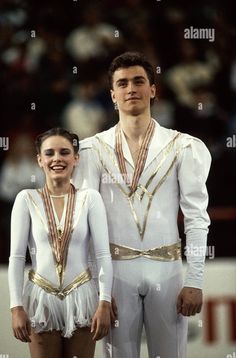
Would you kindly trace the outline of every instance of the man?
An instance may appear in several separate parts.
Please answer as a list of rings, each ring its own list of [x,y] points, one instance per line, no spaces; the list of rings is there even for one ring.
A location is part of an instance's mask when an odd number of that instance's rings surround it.
[[[189,135],[161,127],[150,115],[150,104],[154,99],[156,92],[154,81],[154,73],[151,65],[142,54],[127,52],[114,59],[109,70],[111,97],[119,113],[119,123],[110,129],[85,140],[81,143],[81,158],[79,166],[75,171],[74,182],[77,186],[91,186],[100,191],[106,207],[114,274],[113,295],[118,307],[118,318],[105,343],[106,357],[121,358],[139,358],[142,328],[145,327],[149,357],[174,358],[186,358],[187,317],[200,312],[202,304],[202,282],[205,255],[201,253],[205,247],[209,223],[209,218],[206,210],[208,198],[205,184],[210,166],[210,155],[206,147],[200,140]],[[186,254],[188,265],[186,276],[183,283],[180,243],[177,224],[179,205],[183,211],[187,246]]]

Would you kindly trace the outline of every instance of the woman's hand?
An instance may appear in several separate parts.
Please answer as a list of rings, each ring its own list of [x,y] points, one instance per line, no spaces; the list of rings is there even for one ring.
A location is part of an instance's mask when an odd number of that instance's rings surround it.
[[[12,315],[12,326],[15,338],[19,339],[23,342],[31,342],[30,337],[29,337],[31,333],[31,324],[27,315],[22,306],[18,306],[11,309]]]
[[[107,301],[100,301],[97,309],[93,318],[91,328],[91,332],[95,332],[94,337],[93,335],[93,340],[99,340],[101,339],[108,334],[111,322],[110,313],[111,315],[111,303]]]

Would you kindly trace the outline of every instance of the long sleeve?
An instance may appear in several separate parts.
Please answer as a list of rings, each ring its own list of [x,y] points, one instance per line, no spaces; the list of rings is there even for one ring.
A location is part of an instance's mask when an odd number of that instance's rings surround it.
[[[8,273],[8,277],[10,296],[10,307],[22,306],[22,297],[24,281],[24,274],[25,260],[28,241],[29,237],[30,223],[30,217],[28,207],[26,201],[26,191],[22,190],[17,196],[14,203],[12,211],[11,220],[11,249],[10,253]]]
[[[92,145],[92,138],[89,138],[81,141],[80,146],[81,146],[79,154],[80,155],[78,164],[75,169],[72,177],[72,181],[75,187],[80,189],[91,188],[99,191],[100,181],[100,169],[98,160],[95,152]]]
[[[208,197],[206,186],[206,182],[210,167],[211,157],[209,152],[204,143],[197,139],[189,136],[184,139],[184,148],[181,154],[178,172],[178,178],[180,190],[180,206],[184,216],[184,225],[186,237],[186,242],[185,253],[187,260],[187,271],[184,285],[190,287],[202,288],[206,249],[208,229],[210,221],[209,217],[207,213]]]
[[[109,247],[109,243],[107,223],[105,208],[101,197],[99,193],[95,190],[91,190],[89,198],[90,201],[89,206],[89,213],[88,217],[90,230],[93,243],[94,251],[97,265],[98,273],[98,280],[100,296],[100,300],[105,300],[111,302],[111,294],[113,275],[113,271],[110,251]]]
[[[72,180],[73,185],[77,188],[82,189],[86,189],[91,188],[99,191],[100,183],[100,169],[98,161],[96,155],[92,146],[92,138],[88,138],[81,141],[80,144],[79,161],[73,173]],[[90,270],[94,279],[97,285],[97,273],[96,260],[94,254],[94,248],[91,242],[90,247],[90,252],[88,262]]]

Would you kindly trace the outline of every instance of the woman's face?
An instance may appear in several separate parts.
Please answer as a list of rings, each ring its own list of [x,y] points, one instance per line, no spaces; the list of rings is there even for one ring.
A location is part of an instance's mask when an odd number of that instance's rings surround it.
[[[44,171],[47,179],[52,180],[70,180],[75,164],[76,165],[78,158],[78,154],[74,154],[74,149],[71,143],[68,139],[64,137],[59,135],[49,137],[42,142],[40,155],[39,153],[37,157],[39,165]]]

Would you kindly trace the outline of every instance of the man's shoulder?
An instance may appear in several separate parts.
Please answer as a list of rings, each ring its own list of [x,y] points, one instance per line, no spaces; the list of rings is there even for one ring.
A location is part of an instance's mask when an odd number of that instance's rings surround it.
[[[201,146],[200,147],[204,146],[204,147],[206,146],[204,142],[199,138],[187,133],[182,133],[181,131],[181,134],[180,139],[182,143],[187,145],[191,143],[196,145],[197,147]]]
[[[160,125],[159,124],[159,129],[162,133],[171,138],[179,137],[178,138],[178,143],[183,143],[196,142],[204,144],[202,140],[190,134],[178,131],[179,130],[167,128]]]
[[[115,128],[117,126],[114,126],[110,128],[109,129],[96,134],[94,137],[96,138],[94,139],[98,139],[106,141],[108,140],[109,141],[114,134]]]
[[[209,150],[206,145],[201,139],[190,134],[178,131],[178,130],[166,128],[158,124],[159,128],[159,134],[162,139],[164,143],[170,143],[174,142],[174,147],[177,151],[178,152],[183,149],[190,149],[192,152],[194,157],[198,156],[198,157],[202,156],[207,158],[210,160],[211,156]]]
[[[177,130],[169,128],[167,128],[158,124],[159,127],[159,131],[161,131],[163,136],[164,133],[167,136],[171,137],[175,137],[179,132]]]
[[[114,131],[114,127],[111,127],[110,129],[100,132],[93,136],[87,138],[80,141],[80,151],[92,149],[95,144],[96,144],[99,139],[102,140],[104,140],[112,135]]]
[[[94,139],[94,136],[92,136],[87,138],[86,138],[80,141],[80,148],[79,150],[80,152],[84,150],[92,148],[93,143]]]

